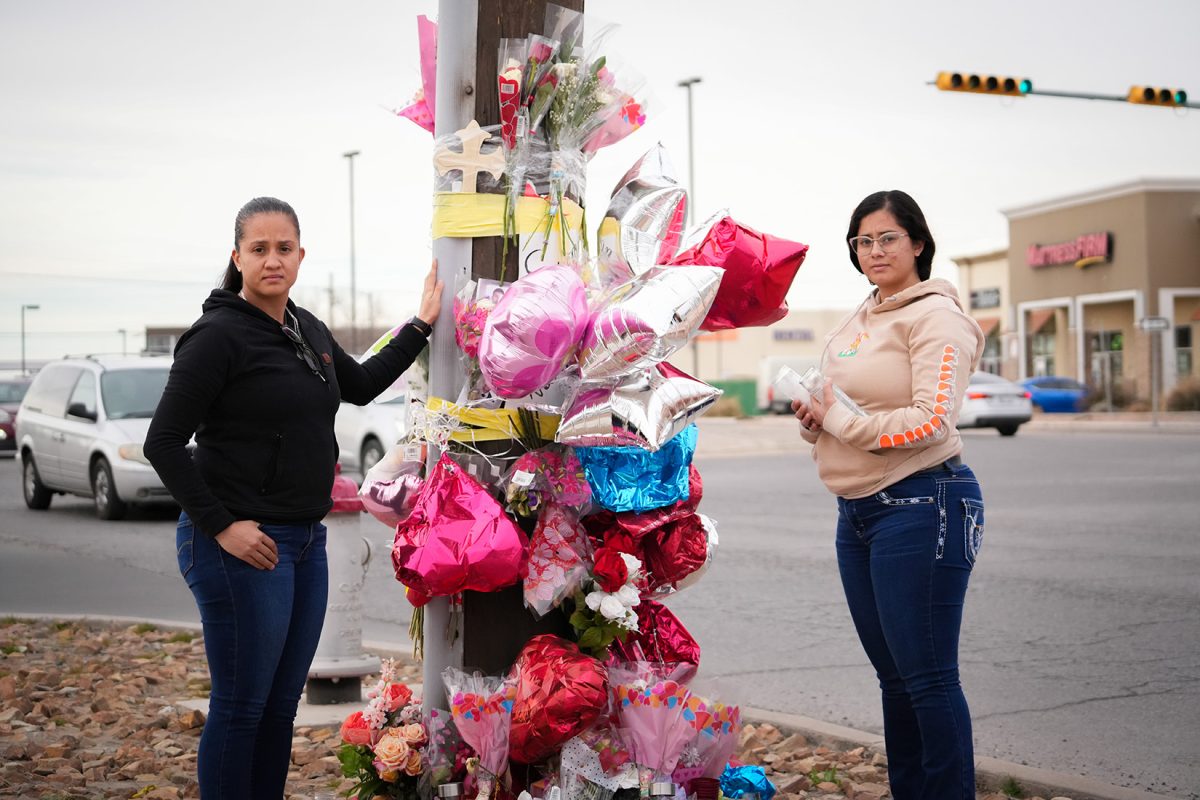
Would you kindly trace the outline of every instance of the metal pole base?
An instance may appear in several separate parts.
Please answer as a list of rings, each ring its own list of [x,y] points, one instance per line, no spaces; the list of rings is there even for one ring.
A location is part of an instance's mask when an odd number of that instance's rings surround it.
[[[362,703],[361,679],[357,677],[351,678],[311,678],[307,680],[305,687],[307,702],[311,705],[327,705],[347,703]]]

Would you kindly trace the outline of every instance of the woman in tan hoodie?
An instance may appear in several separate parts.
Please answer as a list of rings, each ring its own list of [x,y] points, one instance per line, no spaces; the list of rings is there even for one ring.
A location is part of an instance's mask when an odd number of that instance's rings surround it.
[[[827,338],[822,363],[826,390],[809,404],[792,403],[824,483],[837,498],[839,513],[836,544],[840,574],[854,625],[880,681],[890,784],[895,800],[967,800],[975,797],[971,722],[958,671],[958,640],[968,579],[982,540],[984,509],[979,483],[960,457],[962,443],[955,425],[967,384],[982,355],[984,338],[978,324],[964,312],[951,283],[929,279],[935,246],[922,211],[908,194],[895,190],[868,195],[852,213],[848,234],[851,262],[876,287],[865,301]],[[840,388],[865,414],[837,401],[831,386]]]

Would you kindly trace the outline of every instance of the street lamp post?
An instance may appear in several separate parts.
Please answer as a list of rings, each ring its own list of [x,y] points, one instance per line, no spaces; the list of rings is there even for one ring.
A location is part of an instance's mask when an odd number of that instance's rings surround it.
[[[358,354],[357,337],[356,291],[355,242],[354,184],[354,158],[360,154],[359,150],[346,151],[343,156],[347,159],[349,167],[350,217],[350,274],[351,336],[350,340],[351,350],[354,354]]]
[[[28,310],[38,310],[41,306],[34,304],[21,304],[21,371],[22,375],[26,374],[25,328],[25,312]]]
[[[702,81],[701,77],[692,77],[678,82],[678,86],[684,88],[687,94],[687,126],[688,148],[688,200],[685,213],[685,220],[688,225],[694,218],[692,211],[695,203],[695,183],[694,160],[692,86]],[[699,379],[699,354],[697,338],[692,339],[693,373]]]

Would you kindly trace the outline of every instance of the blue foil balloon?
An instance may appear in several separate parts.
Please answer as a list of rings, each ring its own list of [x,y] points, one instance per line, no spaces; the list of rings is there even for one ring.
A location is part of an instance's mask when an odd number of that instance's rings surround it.
[[[758,766],[727,766],[720,778],[721,793],[731,800],[736,800],[750,794],[755,795],[761,800],[770,800],[776,794],[776,788],[767,777],[762,767]]]
[[[690,496],[689,469],[698,439],[698,428],[691,424],[654,453],[638,446],[608,447],[577,447],[574,451],[584,468],[595,501],[612,512],[641,512],[672,505]]]

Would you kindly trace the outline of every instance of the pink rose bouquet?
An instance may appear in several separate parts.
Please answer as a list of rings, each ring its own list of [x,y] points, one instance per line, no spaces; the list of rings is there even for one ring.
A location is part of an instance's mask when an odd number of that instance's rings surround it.
[[[383,664],[380,679],[367,693],[368,701],[365,709],[351,713],[341,725],[338,757],[343,775],[358,781],[349,793],[362,800],[380,797],[398,800],[419,800],[418,786],[423,782],[435,785],[463,778],[462,774],[454,775],[452,770],[436,769],[440,761],[437,754],[446,749],[448,741],[452,750],[458,743],[457,733],[442,724],[423,719],[420,702],[406,685],[396,680],[395,663],[387,659]]]

